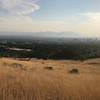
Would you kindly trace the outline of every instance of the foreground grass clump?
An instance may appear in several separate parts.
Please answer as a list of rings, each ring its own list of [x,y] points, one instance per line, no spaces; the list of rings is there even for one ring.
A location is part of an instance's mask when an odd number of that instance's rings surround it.
[[[42,60],[22,61],[15,60],[11,59],[7,59],[3,58],[4,59],[0,59],[0,100],[100,100],[100,70],[98,66],[96,65],[89,65],[88,62],[83,63],[79,61],[58,61],[48,60],[44,61]],[[73,74],[73,75],[69,73],[69,69],[74,69],[70,66],[76,66],[76,68],[75,67],[74,72],[76,72],[75,69],[78,69],[79,72],[80,70],[80,74],[76,75]],[[51,66],[56,70],[51,71],[47,71],[52,69],[51,68],[46,70],[45,71],[45,66]],[[25,71],[18,67],[20,65],[26,69]],[[16,66],[17,64],[17,68],[12,66]],[[40,62],[44,62],[43,64]],[[66,65],[67,62],[67,67]],[[5,66],[6,64],[6,68]]]

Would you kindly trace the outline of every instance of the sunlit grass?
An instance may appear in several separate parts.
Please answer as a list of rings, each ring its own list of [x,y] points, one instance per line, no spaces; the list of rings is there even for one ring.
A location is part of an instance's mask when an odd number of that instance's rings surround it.
[[[0,60],[0,100],[100,100],[100,72],[97,70],[100,70],[100,68],[97,66],[93,64],[94,65],[89,65],[88,62],[84,62],[76,61],[78,62],[72,61],[63,61],[43,60],[23,61],[19,61],[11,59],[7,59],[3,58],[1,59]],[[78,69],[79,73],[77,74],[73,74],[68,72],[73,69],[74,68]],[[97,64],[100,60],[97,62],[96,62]],[[52,70],[50,69],[48,68],[52,68]],[[93,69],[94,67],[95,69],[95,70]],[[24,68],[25,70],[22,69]]]

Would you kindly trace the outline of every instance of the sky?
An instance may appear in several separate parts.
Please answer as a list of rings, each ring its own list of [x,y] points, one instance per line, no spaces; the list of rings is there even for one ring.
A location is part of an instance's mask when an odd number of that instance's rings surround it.
[[[38,35],[42,35],[43,32],[53,32],[53,34],[57,35],[62,34],[65,36],[69,36],[69,32],[73,37],[75,35],[74,33],[79,33],[77,34],[76,35],[80,36],[91,37],[100,37],[100,27],[99,29],[100,23],[100,0],[0,0],[0,34],[4,33],[7,34],[7,32],[12,34],[15,32],[23,32],[23,35],[30,31],[31,35],[37,32],[41,32],[42,33]],[[50,35],[49,33],[48,35]],[[58,33],[60,34],[57,34]]]

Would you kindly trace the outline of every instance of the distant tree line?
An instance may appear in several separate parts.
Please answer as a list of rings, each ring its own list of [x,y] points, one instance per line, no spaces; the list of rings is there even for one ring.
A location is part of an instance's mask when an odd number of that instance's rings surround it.
[[[80,60],[84,60],[90,58],[95,58],[100,57],[100,47],[99,43],[95,44],[97,43],[92,44],[94,43],[78,43],[74,44],[74,43],[69,44],[71,43],[65,44],[58,44],[42,43],[27,43],[23,42],[19,43],[13,42],[15,43],[11,42],[9,42],[5,44],[0,43],[0,57],[11,57],[26,58],[37,58],[41,59],[39,58],[46,59],[65,59]],[[11,50],[8,48],[18,48],[27,49],[31,49],[31,51],[26,51],[22,50],[24,51]]]

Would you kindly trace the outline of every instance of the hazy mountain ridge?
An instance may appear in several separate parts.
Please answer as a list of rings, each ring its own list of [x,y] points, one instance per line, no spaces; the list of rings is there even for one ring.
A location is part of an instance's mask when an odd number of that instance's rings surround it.
[[[25,36],[29,37],[27,36],[32,37],[30,36],[35,37],[41,37],[50,38],[48,37],[53,38],[66,38],[64,37],[68,38],[73,37],[74,39],[74,37],[78,38],[83,36],[78,33],[74,32],[51,32],[47,31],[49,32],[0,32],[1,37],[2,35],[4,36]],[[23,35],[23,34],[24,34],[25,35]]]

